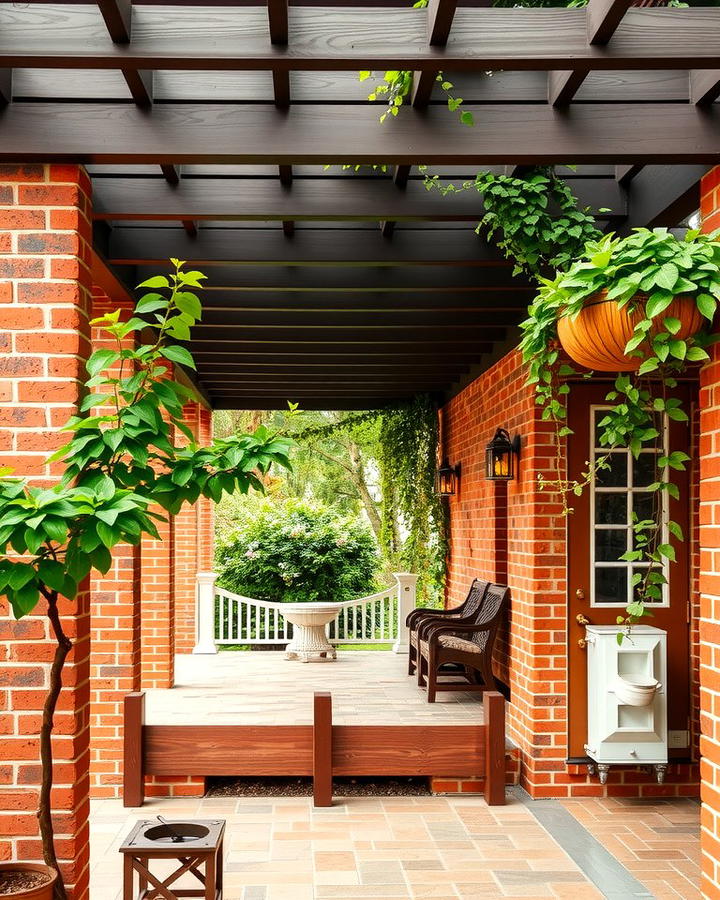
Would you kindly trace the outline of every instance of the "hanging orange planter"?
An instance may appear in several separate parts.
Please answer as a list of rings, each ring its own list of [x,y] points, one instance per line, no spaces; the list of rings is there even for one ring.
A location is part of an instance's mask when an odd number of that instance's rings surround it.
[[[558,321],[558,335],[564,350],[575,363],[589,369],[599,371],[636,371],[643,361],[643,357],[626,355],[624,349],[633,336],[635,326],[643,317],[642,311],[637,309],[631,313],[630,307],[646,301],[648,295],[638,294],[620,309],[616,300],[608,300],[606,289],[588,298],[579,314],[574,318],[567,316]],[[674,317],[682,323],[675,337],[683,341],[700,330],[703,320],[693,297],[683,295],[675,297],[658,321],[658,327],[663,318]],[[651,330],[650,335],[657,333],[659,327]]]

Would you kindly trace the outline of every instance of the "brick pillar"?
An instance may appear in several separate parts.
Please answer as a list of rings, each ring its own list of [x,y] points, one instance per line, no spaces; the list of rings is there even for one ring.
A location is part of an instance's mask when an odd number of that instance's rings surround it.
[[[89,352],[90,258],[90,182],[83,168],[71,165],[0,165],[0,464],[44,483],[53,483],[60,469],[45,465],[45,456],[68,439],[57,430],[76,409],[85,362]],[[54,644],[41,609],[17,623],[9,616],[5,599],[0,600],[0,845],[0,857],[27,861],[42,860],[35,813],[39,780],[38,733]],[[55,757],[53,803],[59,857],[73,900],[88,898],[89,684],[90,623],[88,590],[83,590],[72,603],[62,602],[60,610],[66,632],[76,642],[65,669],[53,744]]]
[[[123,544],[113,548],[113,566],[105,576],[93,576],[91,583],[92,604],[91,623],[92,640],[90,725],[91,731],[91,796],[96,797],[118,797],[122,780],[123,697],[128,693],[140,688],[140,637],[141,615],[140,592],[140,547]],[[96,287],[93,291],[92,318],[97,318],[120,307],[124,319],[130,318],[134,303],[113,301]],[[93,351],[102,347],[117,349],[115,340],[107,341],[101,328],[92,328]],[[127,346],[134,344],[135,334],[125,340]]]
[[[174,683],[174,666],[175,644],[174,633],[175,603],[175,575],[174,520],[158,507],[157,511],[166,516],[167,521],[155,521],[161,539],[159,541],[144,534],[141,546],[142,588],[142,672],[141,679],[143,688],[171,688]]]
[[[701,888],[704,897],[720,897],[720,350],[716,344],[711,351],[711,361],[701,369],[699,454],[700,460],[700,518],[699,535],[700,557],[700,648],[701,790],[702,806],[701,823],[702,871]],[[702,185],[702,203],[703,227],[709,231],[720,226],[720,166],[706,175]]]

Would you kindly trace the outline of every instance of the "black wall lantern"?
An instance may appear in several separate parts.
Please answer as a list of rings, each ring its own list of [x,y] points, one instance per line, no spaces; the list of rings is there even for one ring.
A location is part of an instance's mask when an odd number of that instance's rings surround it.
[[[460,473],[460,465],[451,466],[446,456],[436,473],[436,492],[441,496],[447,497],[456,494],[457,488]]]
[[[513,479],[516,474],[516,461],[520,451],[520,436],[511,439],[506,429],[498,428],[493,438],[486,447],[486,478],[490,480],[508,481]]]

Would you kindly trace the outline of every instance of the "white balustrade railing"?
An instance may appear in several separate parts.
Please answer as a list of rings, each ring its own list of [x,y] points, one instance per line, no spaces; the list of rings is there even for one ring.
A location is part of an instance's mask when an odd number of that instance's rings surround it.
[[[193,652],[197,654],[216,653],[218,645],[259,646],[290,643],[293,625],[286,621],[282,614],[283,603],[266,601],[242,596],[216,586],[216,575],[212,573],[199,573],[197,577],[196,644]],[[404,623],[408,613],[415,608],[417,576],[409,573],[394,573],[395,584],[380,592],[340,604],[339,614],[328,626],[328,640],[334,644],[381,644],[392,643],[395,653],[407,652],[407,629]]]

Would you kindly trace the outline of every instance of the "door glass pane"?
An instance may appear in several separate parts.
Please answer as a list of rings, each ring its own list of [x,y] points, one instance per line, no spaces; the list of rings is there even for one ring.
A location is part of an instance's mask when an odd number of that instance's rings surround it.
[[[597,529],[595,535],[595,559],[598,561],[616,561],[627,551],[628,529]]]
[[[609,603],[627,605],[627,572],[625,566],[609,567],[598,566],[595,570],[595,602],[599,604]]]
[[[596,485],[599,487],[623,487],[627,486],[627,455],[624,451],[619,453],[612,453],[605,462],[603,466],[598,472],[596,478]]]
[[[656,480],[656,454],[652,452],[642,452],[637,459],[633,459],[632,464],[632,478],[634,487],[646,487]]]
[[[627,448],[619,448],[609,453],[598,446],[597,424],[606,412],[601,408],[594,408],[593,413],[593,444],[591,464],[602,459],[602,467],[597,472],[591,488],[593,492],[593,519],[591,526],[592,604],[602,604],[623,607],[627,604],[632,575],[647,571],[648,563],[625,561],[620,558],[635,544],[634,521],[665,520],[667,498],[647,491],[648,486],[657,479],[656,463],[658,453],[667,453],[665,424],[658,422],[658,429],[663,433],[663,441],[653,449],[642,451],[636,460]],[[658,539],[668,541],[667,526],[662,526]],[[666,589],[662,598],[656,602],[669,603]]]
[[[597,492],[595,499],[595,520],[596,524],[620,524],[624,525],[628,524],[627,519],[628,514],[627,509],[627,493],[601,493]]]
[[[654,495],[644,492],[638,492],[633,494],[633,511],[637,517],[637,521],[642,521],[654,518],[653,517]]]

